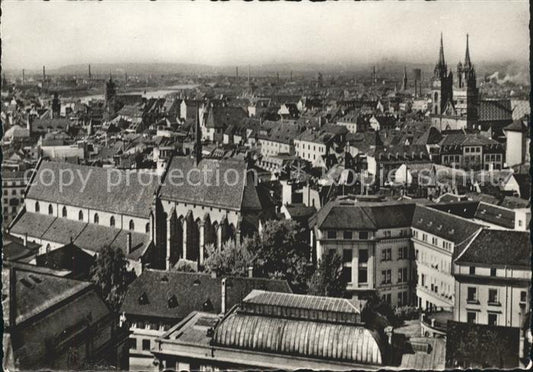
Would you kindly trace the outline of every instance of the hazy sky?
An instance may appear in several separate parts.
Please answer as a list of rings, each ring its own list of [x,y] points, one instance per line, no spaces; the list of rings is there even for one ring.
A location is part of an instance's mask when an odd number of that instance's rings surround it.
[[[344,1],[325,3],[245,3],[234,1],[224,3],[175,1],[128,1],[22,2],[7,0],[2,2],[2,62],[4,68],[39,68],[43,65],[52,68],[70,64],[112,62],[167,62],[211,64],[215,65],[279,63],[291,62],[332,63],[338,62],[371,63],[388,57],[407,62],[434,62],[437,57],[440,31],[444,33],[446,59],[452,67],[464,56],[465,34],[470,33],[472,59],[474,63],[490,60],[514,59],[523,62],[529,59],[529,10],[527,1],[458,1],[358,2]]]

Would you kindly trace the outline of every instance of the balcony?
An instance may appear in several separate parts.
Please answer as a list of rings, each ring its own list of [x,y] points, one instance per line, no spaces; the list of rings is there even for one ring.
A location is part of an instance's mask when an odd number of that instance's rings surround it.
[[[453,311],[440,311],[438,312],[421,314],[420,320],[422,337],[445,337],[447,330],[447,323],[449,320],[453,320]]]

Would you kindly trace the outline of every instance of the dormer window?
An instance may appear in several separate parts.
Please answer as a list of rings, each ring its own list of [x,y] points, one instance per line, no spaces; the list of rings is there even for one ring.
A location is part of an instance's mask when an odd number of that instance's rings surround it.
[[[140,305],[144,305],[149,303],[148,298],[145,292],[144,291],[141,295],[140,297],[139,295],[138,301]]]
[[[176,297],[177,296],[173,295],[168,299],[168,307],[170,308],[174,308],[178,306],[178,302]]]
[[[208,299],[203,303],[202,308],[202,310],[205,311],[213,311],[214,309],[213,305],[210,299]]]

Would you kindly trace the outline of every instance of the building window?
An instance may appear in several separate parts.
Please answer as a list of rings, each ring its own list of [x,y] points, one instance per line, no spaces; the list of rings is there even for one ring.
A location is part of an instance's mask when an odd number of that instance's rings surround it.
[[[488,325],[493,326],[497,326],[498,324],[498,315],[495,313],[488,313]]]
[[[526,302],[527,300],[527,292],[525,291],[521,291],[520,294],[520,302]]]
[[[399,250],[399,259],[408,259],[408,247],[400,247]]]
[[[110,225],[111,227],[115,227],[115,220],[114,216],[111,216],[110,219]]]
[[[498,293],[497,289],[489,289],[488,294],[488,303],[491,304],[497,304],[499,303],[498,298]]]
[[[150,340],[144,339],[142,341],[142,350],[145,351],[149,351],[150,349]]]
[[[351,283],[352,281],[352,268],[350,267],[343,267],[342,276],[343,274],[343,281],[345,281],[347,283]]]
[[[129,341],[129,349],[133,349],[133,350],[137,349],[137,339],[135,338],[130,338]]]
[[[384,248],[382,251],[382,261],[389,261],[391,260],[391,256],[392,250],[391,248]]]
[[[406,268],[400,268],[402,269],[398,269],[398,282],[400,283],[409,281],[408,280],[408,269]]]
[[[67,208],[64,206],[62,209],[62,217],[66,218],[67,216]]]
[[[328,239],[336,239],[336,231],[334,230],[328,230],[328,231],[327,235]]]
[[[134,222],[133,220],[130,220],[129,225],[129,230],[133,230],[132,231],[135,229]]]
[[[94,216],[94,222],[95,224],[99,224],[99,215],[96,213]]]
[[[364,240],[368,239],[368,232],[364,231],[360,231],[362,232],[359,232],[359,238],[360,240]]]
[[[423,241],[427,241],[427,234],[422,234],[422,239]]]
[[[368,261],[368,250],[366,249],[359,249],[359,264],[367,263]]]
[[[358,270],[358,281],[360,284],[365,283],[367,283],[368,279],[368,272],[366,267],[359,267]]]
[[[83,214],[82,210],[81,212],[80,210],[79,213],[78,217],[79,221],[83,221],[83,216],[84,218]]]
[[[351,240],[353,235],[352,232],[353,231],[344,231],[343,234],[343,239],[347,240]]]
[[[352,261],[352,249],[344,249],[343,252],[343,262],[346,263],[351,263]]]
[[[471,275],[475,275],[475,267],[471,266],[469,268],[469,274]]]
[[[48,209],[48,213],[49,215],[53,215],[53,206],[50,204],[49,203]]]
[[[468,287],[467,292],[467,302],[470,303],[477,303],[477,288],[473,287]]]
[[[146,233],[149,233],[150,231],[150,224],[148,223],[146,223],[145,230]]]
[[[388,270],[383,270],[382,273],[382,278],[383,276],[382,283],[385,284],[391,284],[391,271],[390,269]]]
[[[490,268],[490,276],[495,277],[497,272],[496,269],[497,268]]]
[[[467,312],[467,322],[470,323],[476,323],[476,312],[469,312],[471,311]]]

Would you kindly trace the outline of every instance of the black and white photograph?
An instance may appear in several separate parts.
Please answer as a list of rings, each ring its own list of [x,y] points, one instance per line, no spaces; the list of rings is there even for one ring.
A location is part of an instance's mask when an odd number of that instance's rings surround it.
[[[530,5],[527,0],[355,1],[226,1],[146,0],[26,1],[1,1],[1,130],[3,371],[158,371],[377,370],[532,369],[531,295],[530,44]]]

